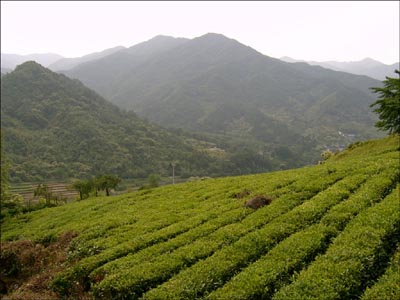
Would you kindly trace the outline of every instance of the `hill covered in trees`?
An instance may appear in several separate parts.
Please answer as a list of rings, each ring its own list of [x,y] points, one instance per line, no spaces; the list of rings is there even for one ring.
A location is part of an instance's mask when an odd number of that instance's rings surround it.
[[[146,42],[131,47],[95,61],[80,65],[66,72],[67,75],[79,79],[109,100],[121,107],[132,110],[154,122],[165,126],[205,133],[209,136],[218,135],[214,140],[222,144],[236,137],[242,137],[255,142],[261,142],[262,146],[257,147],[258,151],[272,153],[275,145],[284,145],[295,153],[310,153],[314,147],[341,145],[348,143],[347,135],[355,135],[358,140],[379,137],[373,125],[376,119],[369,106],[375,99],[369,88],[382,85],[379,81],[367,77],[334,71],[302,63],[293,64],[269,57],[237,41],[218,34],[210,33],[193,39],[176,39],[171,37],[159,36]]]
[[[352,144],[347,150],[333,156],[323,164],[292,170],[254,175],[212,179],[140,191],[113,197],[95,198],[6,219],[2,227],[1,261],[3,268],[1,279],[7,284],[9,300],[19,297],[62,299],[68,296],[75,299],[279,299],[396,299],[400,292],[398,266],[400,246],[399,171],[398,164],[399,144],[398,135],[383,139]],[[258,195],[272,197],[272,203],[257,210],[244,207],[244,202]],[[28,258],[41,264],[28,263]],[[17,282],[18,290],[13,290]]]
[[[99,59],[108,55],[109,55],[126,48],[122,46],[118,46],[108,49],[106,49],[102,51],[88,54],[81,57],[71,58],[62,58],[58,60],[47,66],[47,67],[53,71],[66,70],[68,70],[80,64],[81,64],[94,60]]]
[[[177,129],[166,129],[140,118],[132,111],[124,111],[103,98],[77,80],[72,80],[64,75],[55,73],[34,62],[26,62],[18,67],[12,72],[3,76],[1,82],[1,124],[5,155],[10,161],[10,178],[12,182],[32,182],[88,177],[109,173],[125,178],[146,178],[150,173],[169,177],[172,173],[172,163],[176,164],[175,175],[184,177],[199,176],[214,176],[256,173],[292,167],[296,167],[315,162],[319,159],[319,152],[309,140],[297,135],[286,127],[266,117],[261,113],[247,108],[243,105],[237,105],[218,110],[217,115],[230,114],[240,126],[229,134],[210,133],[206,134],[190,133]],[[243,133],[241,127],[243,113],[251,123],[253,138]],[[209,125],[216,128],[224,125],[224,118],[216,117],[213,124],[210,120]],[[272,139],[264,140],[266,132]]]
[[[10,162],[10,177],[12,181],[40,181],[45,180],[88,177],[98,174],[110,173],[125,177],[145,177],[151,173],[163,175],[171,174],[171,162],[178,161],[177,171],[183,174],[198,176],[220,171],[217,160],[195,149],[186,139],[160,127],[140,119],[132,112],[125,112],[107,101],[78,81],[53,72],[34,62],[27,62],[17,67],[13,72],[1,77],[1,124],[5,153]]]

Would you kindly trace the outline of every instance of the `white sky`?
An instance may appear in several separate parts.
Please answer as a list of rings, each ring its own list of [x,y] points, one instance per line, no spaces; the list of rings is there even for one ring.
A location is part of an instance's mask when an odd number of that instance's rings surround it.
[[[322,61],[330,60],[345,61],[354,61],[369,57],[388,64],[399,61],[399,1],[338,1],[319,1],[301,2],[281,1],[277,2],[267,1],[246,2],[232,1],[208,1],[202,2],[192,1],[165,2],[96,1],[41,1],[1,1],[1,52],[21,54],[42,53],[57,53],[66,57],[76,57],[120,45],[128,47],[147,40],[160,34],[178,37],[194,38],[209,32],[221,33],[272,57],[288,56],[299,59]]]

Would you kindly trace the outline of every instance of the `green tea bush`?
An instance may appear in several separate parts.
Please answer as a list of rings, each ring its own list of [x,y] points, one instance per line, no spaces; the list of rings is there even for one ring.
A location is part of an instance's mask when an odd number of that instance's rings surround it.
[[[380,270],[379,268],[387,258],[387,253],[398,239],[400,226],[400,212],[398,198],[399,189],[395,190],[381,202],[373,206],[353,219],[346,227],[342,233],[337,237],[324,255],[318,257],[308,268],[303,271],[293,283],[282,289],[275,295],[273,299],[352,299],[360,297],[366,285],[374,280]]]
[[[363,300],[374,300],[378,299],[383,300],[395,300],[400,299],[400,246],[399,246],[391,261],[389,266],[384,274],[379,279],[376,283],[366,290],[361,298]]]

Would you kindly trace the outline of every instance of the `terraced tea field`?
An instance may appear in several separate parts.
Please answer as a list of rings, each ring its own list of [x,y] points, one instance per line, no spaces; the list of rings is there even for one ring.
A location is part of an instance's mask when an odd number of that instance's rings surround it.
[[[12,193],[21,195],[23,198],[25,203],[38,202],[39,198],[34,196],[34,190],[37,188],[38,184],[47,184],[49,191],[52,195],[52,196],[57,198],[58,200],[68,202],[77,199],[79,196],[78,192],[72,188],[70,184],[65,183],[47,182],[45,183],[23,183],[13,184],[11,187],[11,191]]]
[[[299,169],[247,176],[214,179],[160,187],[112,197],[96,198],[38,211],[7,220],[2,227],[2,242],[27,239],[50,246],[64,232],[73,232],[77,235],[68,248],[68,259],[57,272],[51,275],[50,288],[60,297],[65,296],[74,299],[278,299],[378,299],[399,299],[400,206],[399,201],[399,137],[392,137],[381,140],[365,142],[334,156],[324,164]],[[257,195],[267,195],[273,198],[272,203],[257,210],[244,207],[244,202]]]

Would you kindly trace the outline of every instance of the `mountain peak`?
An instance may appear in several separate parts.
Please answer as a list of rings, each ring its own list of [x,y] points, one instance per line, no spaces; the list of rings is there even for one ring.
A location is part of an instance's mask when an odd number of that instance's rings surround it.
[[[162,51],[168,50],[176,46],[180,45],[189,39],[183,38],[177,38],[169,36],[161,35],[157,35],[151,39],[128,48],[124,51],[126,52],[138,55],[147,55],[156,53]]]
[[[197,37],[191,40],[197,45],[201,44],[200,45],[208,47],[215,47],[213,46],[222,47],[244,46],[246,46],[234,39],[228,37],[222,34],[216,33],[207,33],[203,35],[198,37]]]
[[[216,33],[212,33],[210,32],[196,38],[194,39],[197,40],[228,40],[233,41],[233,39],[229,38],[222,34]]]
[[[48,70],[40,64],[35,61],[31,60],[29,61],[27,61],[17,66],[16,65],[15,71],[28,70],[39,70],[44,71]]]
[[[189,39],[185,38],[175,37],[164,35],[157,35],[152,38],[142,43],[138,44],[139,45],[145,43],[164,43],[180,41],[185,41]],[[130,48],[137,46],[135,45]]]
[[[371,58],[367,57],[363,59],[359,62],[365,62],[372,63],[372,62],[376,63],[380,63],[380,62]]]
[[[175,39],[174,37],[165,35],[157,35],[151,39],[149,40],[170,40]]]

